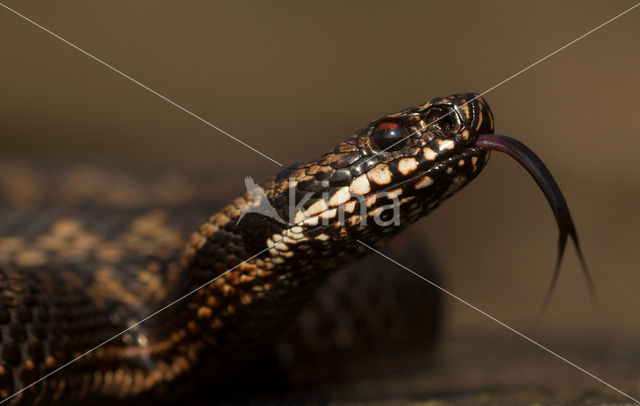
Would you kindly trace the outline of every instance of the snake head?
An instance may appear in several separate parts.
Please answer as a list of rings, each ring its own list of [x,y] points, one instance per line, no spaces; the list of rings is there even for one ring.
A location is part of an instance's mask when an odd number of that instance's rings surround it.
[[[481,97],[474,93],[464,93],[441,98],[436,98],[416,107],[410,108],[379,118],[360,131],[358,142],[369,170],[365,172],[373,189],[387,191],[403,186],[402,195],[406,197],[413,197],[429,205],[436,204],[450,196],[471,180],[481,171],[488,159],[488,150],[477,148],[474,144],[477,135],[493,133],[493,116],[489,107]],[[418,192],[422,189],[428,189],[423,192]]]
[[[339,239],[349,235],[371,241],[378,236],[390,236],[430,211],[469,182],[482,170],[489,156],[488,150],[476,147],[473,142],[479,133],[493,133],[493,117],[487,103],[473,92],[436,99],[374,120],[326,154],[315,160],[289,167],[276,176],[266,195],[283,219],[288,219],[290,234],[299,239]]]

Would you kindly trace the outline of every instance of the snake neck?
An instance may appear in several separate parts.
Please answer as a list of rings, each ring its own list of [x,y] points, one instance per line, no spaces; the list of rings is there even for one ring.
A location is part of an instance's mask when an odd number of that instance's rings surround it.
[[[153,307],[166,309],[131,331],[127,346],[118,344],[105,352],[130,361],[146,375],[145,370],[154,371],[147,379],[145,392],[151,387],[163,387],[170,381],[177,381],[189,371],[204,369],[207,380],[217,381],[232,370],[246,369],[254,358],[273,346],[275,342],[286,330],[305,303],[325,278],[337,267],[364,255],[365,248],[346,237],[341,255],[328,256],[326,241],[303,238],[295,233],[298,228],[284,225],[271,218],[250,213],[238,221],[253,199],[250,195],[244,195],[212,216],[191,235],[181,256],[179,272],[170,278],[171,292],[164,301]],[[273,184],[265,188],[269,194]]]

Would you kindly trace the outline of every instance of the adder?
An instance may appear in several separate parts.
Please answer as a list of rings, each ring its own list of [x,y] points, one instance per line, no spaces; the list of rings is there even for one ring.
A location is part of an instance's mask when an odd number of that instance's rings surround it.
[[[206,182],[195,185],[182,178],[136,183],[125,176],[115,180],[91,169],[61,178],[44,170],[4,168],[0,230],[0,396],[10,404],[75,404],[80,401],[157,404],[188,396],[203,387],[249,392],[253,385],[312,381],[360,370],[374,369],[374,362],[393,364],[392,354],[412,347],[432,348],[440,330],[440,302],[437,293],[409,275],[387,269],[381,259],[355,263],[373,248],[382,246],[473,180],[483,169],[493,148],[511,154],[531,173],[548,198],[560,228],[557,274],[566,240],[571,236],[580,254],[576,233],[564,198],[547,169],[531,150],[513,139],[494,134],[494,118],[485,100],[475,93],[464,93],[436,99],[378,118],[317,159],[287,167],[260,189],[261,193],[246,193],[220,208],[222,191],[205,192]],[[412,234],[395,245],[395,252],[438,281],[420,245]],[[383,354],[382,360],[367,359],[371,353]],[[256,209],[268,205],[270,216]]]

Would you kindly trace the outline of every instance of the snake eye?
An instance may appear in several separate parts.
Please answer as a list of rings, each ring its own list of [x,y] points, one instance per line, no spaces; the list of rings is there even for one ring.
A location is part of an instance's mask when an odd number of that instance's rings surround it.
[[[405,132],[402,126],[394,122],[385,122],[377,125],[372,135],[372,139],[376,147],[381,150],[394,151],[403,147],[406,142]]]
[[[445,135],[456,133],[460,128],[460,122],[458,114],[452,106],[435,106],[429,109],[426,113],[426,121],[428,126],[431,131]]]

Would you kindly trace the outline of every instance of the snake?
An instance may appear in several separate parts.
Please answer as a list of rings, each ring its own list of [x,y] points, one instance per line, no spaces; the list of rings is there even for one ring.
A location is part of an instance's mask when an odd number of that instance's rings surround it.
[[[286,360],[288,379],[305,380],[322,369],[308,371],[310,365],[319,365],[374,344],[377,335],[383,347],[410,348],[412,343],[431,348],[439,335],[440,307],[436,294],[416,290],[419,283],[397,270],[389,273],[379,259],[361,259],[373,250],[393,243],[416,266],[428,267],[421,247],[406,228],[431,212],[475,178],[487,164],[491,149],[509,153],[531,173],[552,206],[560,231],[557,273],[567,239],[571,237],[583,261],[567,203],[548,170],[532,151],[514,139],[494,133],[494,117],[485,99],[474,92],[441,97],[375,119],[319,158],[284,168],[261,187],[246,178],[247,192],[221,205],[220,190],[207,190],[207,180],[195,186],[178,177],[158,183],[146,179],[140,184],[107,181],[89,169],[74,178],[73,187],[24,186],[27,181],[5,169],[0,227],[0,396],[4,404],[75,404],[79,402],[149,404],[176,402],[200,390],[250,391],[252,373],[259,369],[266,371],[257,381],[269,382],[273,365]],[[47,169],[32,175],[38,181],[53,176]],[[326,375],[337,374],[335,365]],[[271,362],[275,352],[281,361]]]

